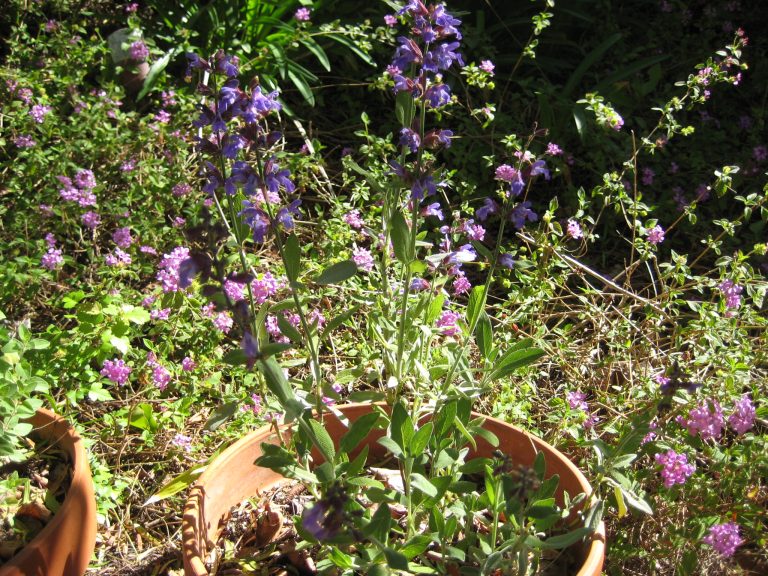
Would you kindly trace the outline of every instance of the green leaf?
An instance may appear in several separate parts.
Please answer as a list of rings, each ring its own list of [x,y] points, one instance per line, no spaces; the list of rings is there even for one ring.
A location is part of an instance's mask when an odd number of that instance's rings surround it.
[[[319,481],[323,484],[328,485],[333,482],[336,478],[334,468],[331,461],[326,461],[313,469]]]
[[[146,309],[139,307],[126,307],[123,311],[122,316],[127,320],[135,324],[140,325],[144,324],[150,320],[150,313]]]
[[[142,403],[134,407],[130,416],[130,425],[141,430],[154,431],[158,429],[158,423],[154,416],[152,406],[146,403]]]
[[[422,454],[427,446],[432,436],[433,426],[433,422],[427,422],[415,433],[407,448],[410,454],[414,456],[417,456]]]
[[[334,330],[353,315],[356,314],[359,309],[359,305],[356,305],[351,308],[336,316],[329,321],[324,330],[321,337],[321,341],[329,337]]]
[[[293,344],[276,342],[274,343],[268,343],[261,346],[260,353],[263,358],[267,358],[274,355],[279,354],[294,347]],[[243,353],[244,360],[246,358],[244,351]]]
[[[340,441],[340,451],[348,453],[355,449],[358,445],[370,432],[374,427],[379,419],[379,414],[372,412],[362,416],[353,422]]]
[[[637,458],[637,454],[625,454],[610,460],[609,464],[611,468],[618,469],[626,468],[630,466],[635,459]]]
[[[653,511],[649,503],[633,491],[627,488],[621,487],[621,492],[625,499],[627,504],[637,510],[649,515],[653,515]]]
[[[416,112],[413,97],[408,91],[403,91],[398,93],[396,97],[395,108],[396,117],[400,125],[408,127],[412,125],[414,117]]]
[[[164,485],[154,494],[144,502],[143,506],[148,506],[178,493],[193,484],[199,478],[206,468],[208,464],[202,464],[194,467],[178,475]]]
[[[308,38],[298,41],[303,45],[316,57],[326,71],[330,71],[331,69],[330,63],[327,55],[320,45],[318,45],[313,39]]]
[[[395,443],[400,447],[403,452],[407,453],[412,438],[414,433],[414,426],[411,418],[402,404],[398,402],[393,407],[390,425],[390,436]]]
[[[366,63],[371,66],[375,66],[376,64],[374,60],[367,54],[357,46],[357,44],[341,34],[335,33],[326,34],[326,37],[333,40],[349,49],[349,50],[355,54]]]
[[[286,413],[286,420],[289,422],[294,420],[302,413],[304,409],[303,405],[299,402],[289,384],[281,367],[273,357],[257,361],[257,366],[264,376],[268,388],[277,398]]]
[[[408,540],[400,550],[401,553],[409,560],[410,560],[420,555],[425,552],[429,545],[433,542],[433,538],[431,536],[424,534],[418,534]]]
[[[508,350],[497,363],[495,369],[491,374],[491,380],[502,378],[520,368],[531,364],[544,355],[544,351],[538,348],[533,347],[529,348]]]
[[[593,531],[597,530],[598,527],[602,519],[604,510],[604,500],[598,500],[589,510],[586,515],[585,520],[585,525]]]
[[[438,494],[437,488],[425,477],[423,475],[416,473],[412,473],[410,481],[412,486],[416,488],[425,494],[430,497],[436,497]]]
[[[278,314],[276,315],[278,326],[281,332],[293,342],[299,345],[303,340],[303,339],[300,333],[287,319],[283,314]]]
[[[392,514],[390,508],[386,503],[382,503],[378,507],[367,526],[363,529],[363,533],[372,537],[379,541],[386,542],[389,534],[392,518]]]
[[[112,334],[109,338],[109,342],[112,346],[123,354],[127,354],[130,348],[130,340],[126,337],[120,337]]]
[[[563,88],[559,92],[559,97],[567,99],[579,83],[586,72],[617,42],[622,39],[622,34],[618,32],[610,36],[590,52],[582,61],[571,75]]]
[[[247,363],[247,357],[245,353],[242,349],[239,348],[228,351],[222,358],[222,361],[227,364],[232,366],[243,365]]]
[[[478,321],[475,328],[474,335],[476,343],[481,354],[486,360],[491,359],[493,351],[492,338],[492,325],[488,314],[484,311],[482,311],[479,316]]]
[[[31,350],[41,350],[46,349],[50,347],[50,341],[40,338],[33,338],[28,344],[28,348]]]
[[[311,88],[307,82],[306,76],[301,75],[294,67],[289,67],[287,74],[289,78],[299,91],[302,96],[310,106],[315,106],[315,99]]]
[[[396,458],[400,458],[404,455],[402,450],[400,446],[393,439],[388,436],[385,436],[376,441],[381,445],[392,453]]]
[[[351,260],[346,260],[334,264],[324,269],[320,275],[315,278],[314,282],[321,285],[338,284],[354,276],[358,270],[357,265]]]
[[[469,426],[468,431],[473,435],[482,438],[489,444],[494,448],[499,446],[499,440],[497,436],[489,430],[486,429],[481,426]]]
[[[301,264],[300,260],[301,252],[299,241],[295,234],[292,234],[285,239],[284,248],[286,275],[290,283],[296,283],[299,276]]]
[[[586,527],[582,527],[565,534],[551,537],[541,543],[544,548],[555,549],[559,549],[566,548],[582,540],[586,536],[594,531]]]
[[[322,424],[316,420],[310,419],[308,423],[311,430],[313,443],[316,445],[327,462],[333,462],[335,458],[335,450],[333,442],[328,432]]]
[[[141,89],[137,95],[135,100],[140,101],[148,93],[149,93],[157,82],[159,74],[166,68],[170,61],[180,50],[180,48],[174,48],[166,53],[152,64],[144,81]]]
[[[470,294],[468,302],[466,315],[467,319],[467,324],[471,327],[475,325],[479,317],[485,306],[485,300],[484,296],[485,292],[485,286],[481,285],[473,287],[473,288]]]
[[[239,402],[228,402],[216,408],[207,421],[204,427],[206,430],[211,431],[215,430],[230,419],[238,410]]]
[[[399,570],[408,571],[408,561],[406,557],[402,554],[386,546],[383,550],[384,555],[390,568],[395,570]]]
[[[391,229],[391,238],[396,258],[402,263],[406,265],[413,259],[412,254],[412,249],[410,241],[410,230],[403,214],[398,211],[394,213],[390,223]]]

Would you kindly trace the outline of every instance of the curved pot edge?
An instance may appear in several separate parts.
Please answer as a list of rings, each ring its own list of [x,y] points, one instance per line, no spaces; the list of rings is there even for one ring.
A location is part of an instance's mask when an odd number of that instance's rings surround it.
[[[43,530],[21,551],[0,568],[0,576],[26,576],[34,574],[46,575],[81,576],[86,570],[95,547],[97,528],[95,493],[86,451],[82,439],[73,427],[62,417],[47,409],[41,408],[29,421],[33,424],[35,432],[45,437],[56,440],[60,447],[67,452],[72,461],[73,473],[70,487],[60,508]]]

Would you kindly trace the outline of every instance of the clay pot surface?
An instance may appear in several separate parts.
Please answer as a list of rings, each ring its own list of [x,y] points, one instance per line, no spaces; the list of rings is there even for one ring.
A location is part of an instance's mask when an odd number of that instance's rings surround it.
[[[210,549],[214,546],[222,527],[221,521],[231,508],[246,499],[268,490],[283,480],[283,476],[269,469],[255,466],[254,461],[262,454],[261,443],[279,444],[279,439],[273,427],[264,427],[245,436],[231,446],[212,462],[191,489],[184,510],[182,524],[182,552],[185,576],[208,576],[205,559]],[[591,494],[592,490],[586,478],[566,456],[542,440],[498,419],[474,414],[485,419],[484,427],[499,438],[499,450],[514,457],[517,464],[532,465],[538,452],[544,452],[547,477],[559,473],[560,481],[556,496],[562,505],[563,490],[574,496],[581,493]],[[605,528],[602,522],[590,542],[583,547],[583,566],[574,576],[595,576],[601,574],[605,553]],[[324,414],[324,424],[336,446],[347,429],[334,414]],[[369,458],[373,460],[386,456],[386,450],[376,442],[386,431],[376,429],[362,442],[369,446]],[[351,423],[372,410],[371,404],[349,404],[336,407]],[[477,449],[470,456],[490,457],[495,448],[479,437]]]
[[[69,455],[73,468],[71,485],[59,510],[37,536],[21,551],[0,568],[0,576],[82,576],[87,568],[95,546],[97,527],[97,510],[93,484],[87,456],[82,439],[65,419],[46,409],[40,409],[30,420],[37,436],[52,441]]]

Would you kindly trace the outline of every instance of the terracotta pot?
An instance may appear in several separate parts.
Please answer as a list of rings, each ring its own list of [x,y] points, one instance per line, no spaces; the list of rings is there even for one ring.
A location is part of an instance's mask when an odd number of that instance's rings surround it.
[[[121,28],[109,35],[107,39],[110,52],[113,63],[123,68],[119,75],[119,80],[124,87],[128,96],[133,98],[139,93],[143,86],[144,81],[149,73],[150,67],[147,62],[137,62],[132,60],[130,54],[129,47],[131,43],[143,39],[140,31],[127,28]]]
[[[121,83],[125,89],[126,93],[129,97],[134,98],[141,90],[150,69],[149,63],[145,62],[134,64],[127,60],[121,64],[124,68],[119,77]]]
[[[59,510],[37,536],[21,551],[0,568],[0,576],[82,576],[90,561],[95,545],[97,525],[94,489],[86,452],[81,438],[65,419],[48,410],[41,409],[29,420],[34,426],[33,435],[52,441],[69,455],[73,468],[71,485]]]
[[[264,427],[249,434],[231,446],[212,462],[191,489],[184,510],[182,525],[182,548],[185,576],[208,576],[204,560],[220,534],[223,518],[233,506],[250,497],[269,489],[284,479],[281,475],[269,469],[255,466],[254,461],[262,454],[261,443],[280,443],[272,427]],[[574,496],[579,493],[591,493],[591,488],[586,478],[567,457],[542,440],[498,419],[486,417],[484,427],[495,434],[500,440],[499,450],[514,456],[517,463],[532,465],[538,451],[545,454],[547,475],[560,474],[557,498],[561,499],[564,489]],[[605,530],[603,523],[582,551],[583,565],[575,576],[594,576],[601,573],[605,555]],[[372,410],[370,404],[351,404],[337,407],[351,422]],[[329,414],[325,416],[326,428],[336,444],[347,430],[335,416]],[[378,429],[363,441],[369,446],[370,458],[384,457],[387,451],[376,442],[385,432]],[[474,455],[489,457],[495,448],[478,438],[478,448]]]

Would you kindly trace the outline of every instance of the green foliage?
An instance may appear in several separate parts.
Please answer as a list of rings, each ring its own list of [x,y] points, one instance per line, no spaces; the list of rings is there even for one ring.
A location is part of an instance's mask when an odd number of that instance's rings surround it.
[[[39,397],[49,391],[49,383],[39,375],[26,355],[30,352],[47,349],[50,344],[48,340],[34,337],[26,326],[20,324],[14,333],[5,324],[5,315],[0,311],[0,380],[0,458],[8,458],[12,460],[21,460],[26,452],[21,442],[32,430],[32,424],[26,421],[43,405],[43,400]]]

